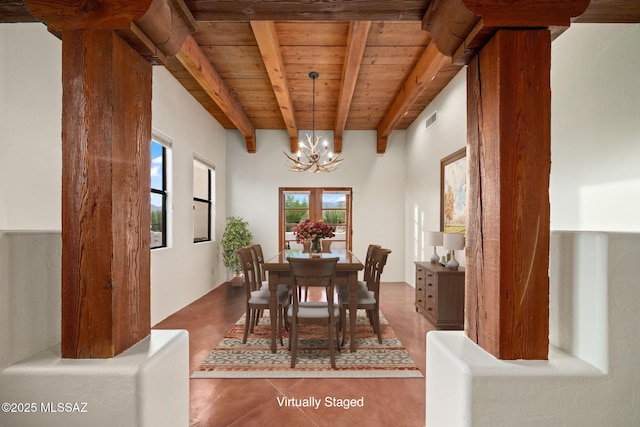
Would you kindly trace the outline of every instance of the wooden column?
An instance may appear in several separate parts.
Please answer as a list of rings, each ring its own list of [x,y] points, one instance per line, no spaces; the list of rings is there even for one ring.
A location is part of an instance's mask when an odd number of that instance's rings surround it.
[[[150,159],[152,67],[112,30],[63,30],[62,57],[63,102],[62,153],[63,168],[62,179],[62,246],[62,356],[66,358],[107,358],[115,356],[150,334]]]
[[[162,62],[178,52],[188,34],[195,29],[194,19],[182,0],[108,0],[73,2],[66,0],[24,0],[32,15],[47,24],[50,31],[62,37],[62,84],[63,88],[62,137],[62,357],[67,358],[112,358],[150,334],[150,167],[152,63]]]
[[[466,250],[466,272],[467,292],[465,328],[468,336],[499,359],[547,359],[548,349],[549,284],[548,267],[550,223],[549,214],[550,136],[550,64],[551,42],[548,29],[533,30],[499,30],[468,64],[468,155],[469,169],[468,198],[469,214]]]

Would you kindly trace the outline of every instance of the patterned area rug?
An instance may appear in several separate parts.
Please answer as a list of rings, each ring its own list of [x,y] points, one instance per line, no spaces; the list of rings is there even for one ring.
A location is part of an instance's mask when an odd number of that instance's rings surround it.
[[[270,324],[267,309],[252,333],[250,333],[246,344],[242,343],[245,318],[244,314],[193,374],[190,378],[395,378],[423,377],[422,374],[382,314],[380,316],[383,344],[379,343],[376,335],[370,326],[364,310],[358,310],[356,333],[357,352],[349,352],[349,334],[341,352],[336,352],[336,369],[331,369],[326,340],[326,326],[302,325],[299,331],[300,338],[295,369],[290,367],[290,353],[288,349],[288,333],[284,332],[284,346],[278,345],[276,354],[270,353]]]

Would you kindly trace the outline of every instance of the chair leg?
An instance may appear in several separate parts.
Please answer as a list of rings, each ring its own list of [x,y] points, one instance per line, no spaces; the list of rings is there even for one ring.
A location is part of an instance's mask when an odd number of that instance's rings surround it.
[[[340,339],[339,330],[341,326],[341,322],[336,322],[336,345],[338,352],[341,352],[341,346],[344,345],[340,343]]]
[[[249,326],[249,330],[252,334],[254,331],[254,327],[256,314],[256,310],[254,309],[252,309],[248,312],[250,312],[250,316],[249,321],[250,325]]]
[[[243,339],[243,344],[245,344],[247,340],[248,336],[249,324],[251,321],[251,311],[248,307],[246,312],[245,319],[245,323]]]
[[[279,311],[278,322],[278,332],[281,346],[284,346],[283,341],[283,335],[282,330],[284,319],[283,321],[284,315],[284,306],[281,311],[280,309]]]
[[[335,357],[333,330],[332,326],[329,322],[328,327],[328,341],[329,351],[330,355],[331,367],[335,369],[336,368]]]
[[[291,368],[295,368],[296,360],[297,348],[298,330],[298,326],[295,322],[292,326],[292,331],[290,339],[291,353]]]
[[[342,340],[341,345],[343,346],[345,345],[346,337],[346,310],[343,305],[343,307],[341,307],[340,315],[341,317],[340,321],[342,332]]]
[[[374,329],[376,330],[378,338],[379,343],[382,344],[381,330],[380,325],[379,314],[379,310],[375,310],[373,311],[374,325]]]

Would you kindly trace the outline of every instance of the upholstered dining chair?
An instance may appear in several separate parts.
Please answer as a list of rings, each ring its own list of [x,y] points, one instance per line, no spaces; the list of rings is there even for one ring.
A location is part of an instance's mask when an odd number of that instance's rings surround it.
[[[256,282],[257,290],[269,292],[269,287],[264,268],[264,257],[261,245],[256,243],[249,246],[252,252],[253,260],[255,265],[257,278]],[[278,284],[278,292],[290,292],[291,286],[287,284]],[[261,315],[261,310],[255,318],[256,324]],[[285,327],[288,331],[288,326],[285,321]]]
[[[358,289],[365,291],[369,290],[367,284],[372,273],[373,265],[373,259],[374,251],[381,248],[381,246],[376,244],[370,244],[368,247],[365,258],[365,264],[363,272],[363,280],[358,280]],[[336,286],[339,292],[343,292],[348,291],[347,284],[337,284]]]
[[[340,308],[334,304],[334,281],[338,257],[328,258],[294,258],[288,257],[292,284],[293,303],[288,307],[287,316],[290,326],[289,348],[291,352],[291,367],[295,368],[298,346],[298,340],[299,326],[303,324],[327,325],[328,346],[332,368],[336,368],[335,357],[335,346],[339,347]],[[326,301],[306,302],[299,301],[297,290],[303,286],[316,286],[324,288],[326,295]],[[334,327],[336,341],[334,344]]]
[[[379,314],[380,290],[380,282],[382,273],[388,256],[392,251],[388,249],[374,248],[372,258],[372,268],[367,283],[367,290],[358,289],[356,294],[357,302],[357,309],[365,309],[371,325],[378,338],[379,343],[382,344]],[[341,312],[342,326],[343,333],[342,344],[345,342],[346,328],[346,323],[344,320],[346,317],[346,310],[349,305],[349,289],[341,289],[338,294]],[[354,339],[354,337],[349,338]]]
[[[269,308],[269,303],[270,295],[268,291],[261,290],[257,290],[259,281],[258,274],[252,251],[249,247],[236,249],[236,254],[243,271],[245,283],[246,295],[246,315],[243,339],[243,343],[246,343],[249,332],[253,333],[254,329],[254,325],[258,324],[259,316],[262,311]],[[289,305],[289,289],[278,289],[277,293],[278,305],[277,327],[281,345],[283,345],[282,332],[283,320],[284,312]]]

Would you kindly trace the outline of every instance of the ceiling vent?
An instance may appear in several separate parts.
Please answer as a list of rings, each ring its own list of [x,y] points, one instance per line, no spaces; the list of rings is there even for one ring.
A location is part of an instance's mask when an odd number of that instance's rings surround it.
[[[425,125],[426,125],[426,129],[429,129],[437,120],[437,112],[435,112],[427,118]]]

